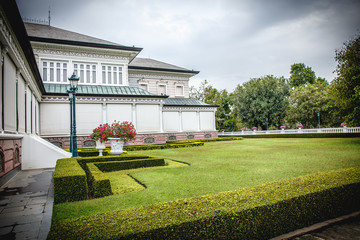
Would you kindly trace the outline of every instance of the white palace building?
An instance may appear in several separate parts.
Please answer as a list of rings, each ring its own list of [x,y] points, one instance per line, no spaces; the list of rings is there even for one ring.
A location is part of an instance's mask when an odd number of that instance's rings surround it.
[[[68,93],[69,85],[68,78],[74,73],[80,78],[76,100],[77,139],[79,147],[94,146],[89,137],[93,129],[102,123],[111,123],[115,121],[130,121],[135,125],[138,135],[135,144],[163,143],[168,140],[179,140],[218,137],[215,127],[215,113],[217,106],[208,104],[189,98],[189,79],[198,72],[148,58],[137,57],[142,48],[126,46],[46,25],[23,23],[16,4],[14,0],[3,0],[0,4],[0,54],[1,58],[0,79],[1,116],[0,121],[0,183],[13,173],[21,169],[54,167],[57,159],[70,156],[60,148],[69,148],[70,122],[70,109]]]

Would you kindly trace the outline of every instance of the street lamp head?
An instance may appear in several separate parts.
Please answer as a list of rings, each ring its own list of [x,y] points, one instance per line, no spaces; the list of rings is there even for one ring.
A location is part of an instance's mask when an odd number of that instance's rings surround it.
[[[68,78],[68,79],[70,83],[70,87],[76,89],[80,78],[78,76],[77,78],[74,72],[70,78]]]

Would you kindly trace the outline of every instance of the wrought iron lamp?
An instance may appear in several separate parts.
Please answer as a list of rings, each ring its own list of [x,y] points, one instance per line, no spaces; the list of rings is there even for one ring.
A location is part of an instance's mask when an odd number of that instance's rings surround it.
[[[70,78],[68,78],[68,79],[70,83],[70,90],[66,91],[69,93],[70,107],[70,124],[71,122],[70,131],[70,150],[72,153],[72,157],[78,157],[77,141],[76,130],[76,119],[75,102],[77,86],[80,78],[76,76],[74,72]]]

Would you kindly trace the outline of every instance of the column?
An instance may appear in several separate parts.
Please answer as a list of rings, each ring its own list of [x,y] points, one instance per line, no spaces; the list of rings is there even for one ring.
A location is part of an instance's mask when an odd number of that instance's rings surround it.
[[[196,113],[197,121],[197,131],[200,131],[201,129],[200,114],[199,108]]]
[[[132,106],[132,122],[136,130],[137,126],[137,122],[136,107],[136,103],[133,103]]]
[[[179,132],[183,132],[183,129],[182,124],[183,126],[182,121],[182,112],[180,108],[179,113]]]
[[[107,121],[107,103],[103,103],[102,106],[102,123],[106,123]],[[106,101],[106,99],[103,100]]]
[[[163,104],[160,104],[159,106],[159,110],[160,124],[160,132],[162,133],[164,132],[163,123]]]

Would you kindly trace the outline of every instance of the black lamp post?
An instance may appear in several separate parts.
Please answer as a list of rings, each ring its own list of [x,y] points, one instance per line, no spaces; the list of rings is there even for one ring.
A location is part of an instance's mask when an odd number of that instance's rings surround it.
[[[318,127],[320,130],[320,112],[317,113],[318,119]]]
[[[77,141],[76,130],[75,102],[77,86],[80,78],[76,76],[74,72],[73,75],[69,78],[68,79],[70,83],[70,90],[68,90],[70,103],[70,120],[71,124],[70,135],[70,150],[72,153],[72,157],[78,157]]]

